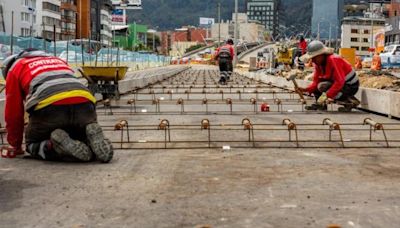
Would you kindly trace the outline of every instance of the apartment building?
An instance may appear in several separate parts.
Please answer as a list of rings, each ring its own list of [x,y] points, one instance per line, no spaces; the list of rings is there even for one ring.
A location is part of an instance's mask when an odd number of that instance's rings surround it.
[[[366,56],[370,55],[371,51],[376,48],[376,36],[381,34],[385,27],[385,19],[381,18],[354,17],[353,17],[345,17],[342,22],[342,28],[341,47],[346,48],[353,48],[356,50],[356,54],[362,56]]]
[[[37,9],[40,2],[39,0],[0,0],[1,11],[0,12],[0,16],[2,23],[0,32],[11,34],[12,20],[12,14],[14,19],[13,28],[13,32],[15,36],[30,36],[30,34],[34,35],[40,35],[39,32],[40,31],[37,25],[38,18],[38,14]]]
[[[67,40],[72,39],[76,37],[76,25],[77,19],[76,21],[77,13],[77,1],[75,0],[61,0],[61,8],[60,6],[61,14],[61,35],[62,40]]]

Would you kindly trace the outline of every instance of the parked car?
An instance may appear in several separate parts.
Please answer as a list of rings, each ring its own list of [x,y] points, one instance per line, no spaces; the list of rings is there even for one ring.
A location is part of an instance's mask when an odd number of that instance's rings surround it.
[[[390,46],[386,46],[384,50],[380,55],[381,59],[382,67],[388,68],[391,67],[400,67],[400,45],[388,45]]]

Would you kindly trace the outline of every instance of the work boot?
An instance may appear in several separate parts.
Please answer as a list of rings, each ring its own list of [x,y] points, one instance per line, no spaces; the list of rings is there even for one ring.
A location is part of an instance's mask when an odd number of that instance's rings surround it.
[[[86,126],[86,134],[88,142],[89,145],[93,152],[101,162],[107,163],[108,162],[113,158],[113,147],[111,142],[109,139],[105,138],[102,130],[98,123],[93,123]]]
[[[353,107],[353,105],[351,104],[346,104],[342,107],[339,107],[338,110],[340,112],[351,112],[351,111]]]
[[[317,104],[313,104],[309,106],[305,106],[305,109],[310,111],[314,111],[318,110],[321,111],[325,111],[327,110],[327,106],[326,104],[322,105]]]
[[[360,105],[361,103],[356,97],[352,96],[348,98],[348,101],[353,105],[353,109],[354,108]]]
[[[92,153],[87,145],[80,141],[71,139],[68,133],[63,130],[59,129],[55,129],[51,134],[50,140],[53,148],[56,153],[62,157],[72,157],[78,159],[78,160],[86,162],[91,160],[93,154]]]
[[[356,98],[354,96],[347,98],[347,100],[348,101],[344,102],[339,103],[345,107],[339,107],[338,110],[340,112],[351,112],[352,109],[355,108],[360,105],[361,102]]]

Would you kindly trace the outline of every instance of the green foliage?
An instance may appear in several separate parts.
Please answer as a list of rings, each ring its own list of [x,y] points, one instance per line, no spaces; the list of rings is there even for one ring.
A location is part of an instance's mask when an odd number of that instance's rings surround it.
[[[231,20],[234,7],[234,1],[230,0],[147,0],[142,2],[143,10],[139,11],[135,10],[128,12],[128,17],[129,23],[133,23],[135,21],[141,24],[146,24],[154,26],[158,26],[158,30],[174,29],[183,26],[189,25],[198,26],[199,22],[199,17],[206,17],[217,18],[217,3],[221,2],[221,18],[224,20]],[[239,1],[239,8],[240,12],[245,12],[245,1]]]
[[[199,17],[206,17],[217,18],[217,3],[221,2],[221,20],[231,20],[234,9],[234,0],[146,0],[142,1],[143,9],[139,11],[135,10],[128,12],[128,17],[129,23],[133,23],[135,21],[137,23],[151,25],[159,30],[175,29],[187,25],[197,26],[199,23]],[[311,25],[312,7],[313,0],[281,0],[280,12],[282,17],[281,22],[287,26],[295,25]],[[246,1],[242,0],[239,0],[239,12],[245,12],[246,8]],[[345,3],[351,3],[360,2],[360,0],[345,0]]]

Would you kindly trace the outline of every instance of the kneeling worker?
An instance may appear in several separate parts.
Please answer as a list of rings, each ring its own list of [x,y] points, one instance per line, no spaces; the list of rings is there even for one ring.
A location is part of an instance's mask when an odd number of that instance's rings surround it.
[[[6,93],[5,116],[8,142],[11,146],[7,149],[17,154],[24,154],[22,147],[24,127],[24,114],[26,110],[29,114],[29,123],[25,133],[26,151],[35,158],[47,160],[62,160],[89,161],[95,158],[103,162],[109,162],[113,156],[113,148],[111,142],[104,137],[101,127],[97,124],[97,117],[95,109],[95,99],[85,86],[74,76],[74,71],[61,59],[34,49],[27,49],[19,54],[8,57],[3,63],[3,74],[6,80]]]
[[[301,61],[307,62],[311,59],[314,66],[314,75],[312,84],[306,88],[299,88],[299,92],[305,92],[312,93],[316,97],[317,103],[310,106],[306,106],[306,110],[327,110],[326,100],[335,101],[345,107],[339,107],[339,111],[344,112],[349,112],[353,108],[357,107],[360,103],[354,96],[357,92],[359,88],[359,82],[358,77],[350,64],[341,57],[333,54],[333,49],[326,47],[321,41],[312,41],[307,48],[307,53],[301,57]]]

